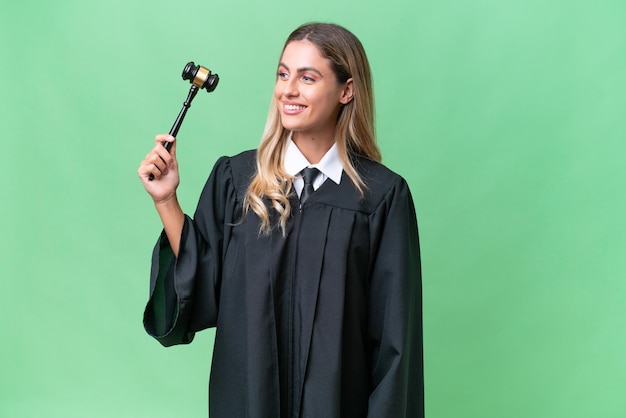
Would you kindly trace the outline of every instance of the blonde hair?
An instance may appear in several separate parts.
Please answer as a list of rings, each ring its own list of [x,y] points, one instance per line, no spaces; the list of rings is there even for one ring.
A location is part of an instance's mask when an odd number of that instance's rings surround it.
[[[348,30],[338,25],[325,23],[309,23],[301,26],[291,33],[284,45],[283,51],[291,41],[307,40],[317,46],[323,56],[329,60],[333,71],[339,83],[344,83],[353,78],[353,99],[341,107],[336,125],[335,138],[338,152],[346,173],[361,193],[366,186],[352,163],[352,156],[364,156],[380,163],[381,155],[375,139],[374,114],[374,106],[370,66],[361,42]],[[251,210],[261,219],[260,233],[267,235],[271,232],[272,228],[268,206],[274,209],[278,216],[278,225],[284,235],[287,221],[291,213],[289,198],[292,184],[292,177],[284,171],[283,158],[290,132],[282,126],[277,102],[274,96],[271,103],[264,132],[257,153],[257,170],[246,193],[243,204],[244,216]]]

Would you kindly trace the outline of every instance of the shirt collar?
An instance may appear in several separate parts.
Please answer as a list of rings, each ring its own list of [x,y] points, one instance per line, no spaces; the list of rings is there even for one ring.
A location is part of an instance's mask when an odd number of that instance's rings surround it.
[[[292,176],[296,176],[303,169],[310,166],[316,168],[335,183],[340,184],[343,166],[337,150],[336,141],[317,164],[311,164],[301,152],[293,141],[290,135],[284,157],[284,167],[286,172]]]

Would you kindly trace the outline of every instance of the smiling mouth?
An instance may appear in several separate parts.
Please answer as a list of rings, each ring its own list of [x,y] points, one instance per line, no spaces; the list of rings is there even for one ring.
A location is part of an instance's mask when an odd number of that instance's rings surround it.
[[[303,110],[306,109],[306,106],[300,105],[289,104],[285,104],[284,106],[284,110],[287,112],[298,112]]]

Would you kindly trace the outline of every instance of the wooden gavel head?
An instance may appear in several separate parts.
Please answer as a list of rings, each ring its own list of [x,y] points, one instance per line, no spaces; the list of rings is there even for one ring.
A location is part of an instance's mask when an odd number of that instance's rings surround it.
[[[183,80],[189,80],[194,85],[201,89],[204,89],[208,92],[212,92],[216,88],[219,81],[219,76],[216,74],[212,74],[208,68],[199,65],[195,65],[193,61],[187,63],[183,71],[182,76]]]

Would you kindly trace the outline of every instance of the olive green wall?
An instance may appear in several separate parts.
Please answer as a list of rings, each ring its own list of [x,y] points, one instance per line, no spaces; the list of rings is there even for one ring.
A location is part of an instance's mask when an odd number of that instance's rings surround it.
[[[150,252],[160,230],[159,220],[135,173],[138,164],[151,147],[155,133],[168,131],[190,87],[179,77],[185,63],[191,59],[219,73],[222,82],[213,94],[199,93],[180,132],[178,152],[182,174],[180,201],[191,213],[205,179],[217,157],[256,146],[264,124],[281,44],[295,26],[310,20],[334,21],[352,29],[366,46],[375,77],[379,139],[387,165],[404,176],[412,188],[420,224],[424,279],[426,402],[428,418],[622,417],[626,415],[626,260],[625,191],[626,3],[620,0],[496,0],[271,2],[267,1],[53,1],[20,0],[0,5],[0,274],[0,417],[204,417],[213,331],[201,333],[191,346],[164,349],[142,331],[141,316],[147,293]]]

